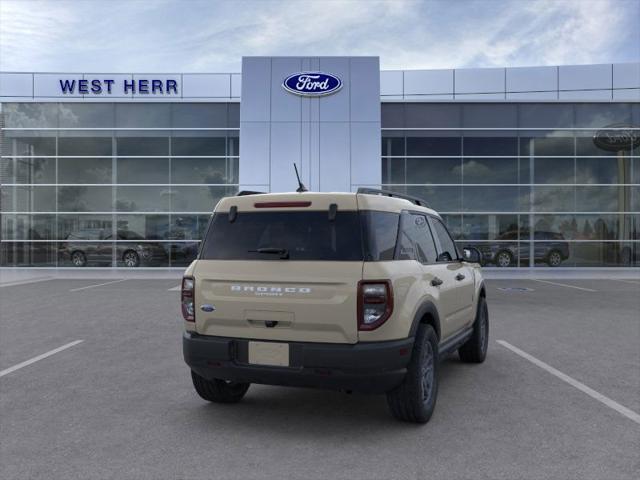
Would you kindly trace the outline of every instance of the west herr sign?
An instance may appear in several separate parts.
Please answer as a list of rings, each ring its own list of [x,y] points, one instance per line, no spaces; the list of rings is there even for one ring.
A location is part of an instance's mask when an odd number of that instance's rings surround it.
[[[336,92],[342,88],[342,82],[340,78],[331,74],[319,72],[298,72],[287,77],[283,82],[282,87],[289,92],[297,95],[306,96],[322,96],[331,94]]]
[[[59,79],[60,90],[64,94],[69,94],[96,95],[122,93],[126,95],[131,94],[174,95],[179,95],[177,80],[171,79],[123,79],[121,83],[113,79]]]

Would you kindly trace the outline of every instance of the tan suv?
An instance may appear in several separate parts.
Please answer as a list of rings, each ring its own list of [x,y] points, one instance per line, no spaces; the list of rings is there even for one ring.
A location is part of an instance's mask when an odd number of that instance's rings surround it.
[[[311,387],[386,394],[390,411],[400,420],[427,423],[436,405],[439,360],[457,349],[462,361],[479,363],[485,359],[488,342],[488,315],[485,290],[479,266],[480,252],[467,248],[461,256],[439,215],[418,199],[381,190],[361,189],[356,193],[314,193],[258,194],[242,191],[238,196],[225,198],[217,204],[197,259],[187,269],[182,282],[181,303],[186,329],[183,338],[184,361],[189,365],[195,390],[202,398],[214,402],[233,403],[243,398],[251,383]]]

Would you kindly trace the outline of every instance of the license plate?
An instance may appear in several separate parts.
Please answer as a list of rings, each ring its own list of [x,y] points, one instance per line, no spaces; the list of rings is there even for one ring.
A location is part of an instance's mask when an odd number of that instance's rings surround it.
[[[276,366],[289,366],[289,344],[285,343],[249,341],[248,351],[249,355],[248,361],[250,364]]]

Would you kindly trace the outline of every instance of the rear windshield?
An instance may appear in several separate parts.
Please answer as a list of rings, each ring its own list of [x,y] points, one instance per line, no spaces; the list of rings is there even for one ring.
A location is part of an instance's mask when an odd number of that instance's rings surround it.
[[[293,260],[362,261],[364,257],[358,211],[338,211],[334,221],[329,221],[328,211],[289,211],[287,212],[238,212],[236,220],[230,223],[228,213],[218,213],[214,215],[203,246],[200,258],[207,260],[278,260],[285,258]]]

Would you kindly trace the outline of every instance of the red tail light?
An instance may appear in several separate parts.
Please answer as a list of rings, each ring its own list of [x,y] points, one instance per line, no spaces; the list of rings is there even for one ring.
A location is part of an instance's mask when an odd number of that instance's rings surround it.
[[[195,322],[195,306],[194,304],[195,280],[193,277],[185,277],[182,279],[181,296],[181,308],[183,317],[185,321]]]
[[[390,280],[367,280],[358,282],[358,329],[366,331],[375,329],[382,325],[391,315],[393,310],[393,292]]]

